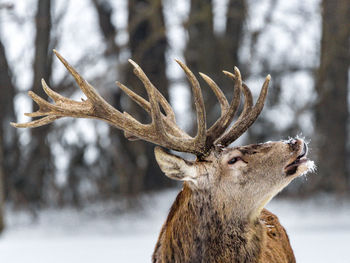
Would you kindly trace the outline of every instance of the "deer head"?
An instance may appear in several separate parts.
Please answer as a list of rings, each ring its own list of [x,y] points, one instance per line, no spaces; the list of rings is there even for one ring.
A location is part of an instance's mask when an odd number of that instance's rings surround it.
[[[24,114],[31,117],[42,117],[31,122],[22,124],[10,123],[15,127],[21,128],[34,127],[45,125],[63,117],[92,118],[103,120],[123,131],[126,137],[132,140],[139,139],[159,145],[155,149],[156,160],[164,173],[172,179],[184,181],[186,191],[193,195],[202,196],[197,200],[202,200],[198,207],[206,203],[209,199],[211,210],[225,218],[235,218],[242,221],[255,221],[266,203],[295,178],[314,168],[313,162],[306,158],[308,150],[307,145],[303,140],[298,138],[285,141],[271,142],[230,148],[229,145],[243,134],[254,122],[263,108],[270,79],[269,74],[266,78],[257,101],[254,106],[251,91],[242,81],[240,71],[235,66],[234,73],[223,71],[234,83],[233,100],[229,103],[221,90],[211,78],[204,74],[200,74],[216,96],[221,106],[221,115],[215,123],[207,129],[205,109],[199,82],[191,71],[181,61],[176,61],[184,71],[191,84],[197,116],[197,134],[193,138],[177,126],[174,112],[170,105],[162,95],[153,85],[139,66],[133,61],[129,60],[134,69],[134,73],[142,82],[148,94],[148,101],[117,81],[117,86],[151,115],[152,122],[148,124],[141,123],[126,112],[120,112],[105,101],[90,84],[79,75],[76,71],[59,53],[54,50],[55,54],[75,79],[78,85],[88,99],[79,102],[64,97],[50,89],[42,79],[42,86],[47,95],[52,99],[53,103],[48,102],[30,91],[29,95],[39,105],[39,111]],[[164,148],[193,154],[197,157],[195,161],[187,161],[162,149]],[[243,109],[235,123],[231,125],[239,105],[241,94],[245,97]],[[181,210],[180,205],[175,202],[175,206],[180,212],[191,213],[185,208]],[[199,221],[198,214],[192,221]],[[173,216],[174,212],[170,212],[169,218]],[[190,220],[191,216],[187,216],[185,220]]]
[[[234,212],[236,217],[245,218],[247,217],[253,220],[257,217],[262,209],[272,198],[295,178],[314,168],[313,162],[308,160],[306,157],[308,150],[307,144],[301,139],[291,139],[286,141],[270,142],[239,147],[227,148],[216,147],[209,155],[202,159],[190,162],[172,154],[168,153],[158,146],[155,150],[155,155],[158,163],[163,172],[172,179],[185,181],[188,187],[195,191],[205,192],[211,195],[218,210],[221,210],[222,204],[225,203],[227,211],[221,211],[226,214]],[[233,207],[237,208],[233,211],[229,212]]]

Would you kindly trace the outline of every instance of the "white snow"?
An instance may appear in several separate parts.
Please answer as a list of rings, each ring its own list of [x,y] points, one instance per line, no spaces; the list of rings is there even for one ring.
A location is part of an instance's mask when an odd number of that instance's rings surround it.
[[[121,214],[112,211],[117,208],[112,205],[92,205],[80,211],[74,209],[52,210],[46,210],[40,213],[36,223],[32,223],[28,214],[8,211],[7,216],[7,229],[0,239],[0,262],[17,263],[54,263],[59,262],[72,263],[81,262],[88,263],[105,262],[150,262],[152,252],[159,232],[172,202],[176,196],[177,190],[170,190],[155,195],[143,197],[145,208],[137,211]],[[267,206],[271,211],[278,215],[281,222],[287,230],[298,263],[328,262],[349,263],[348,252],[350,241],[350,206],[349,202],[326,197],[320,197],[309,200],[274,200]]]

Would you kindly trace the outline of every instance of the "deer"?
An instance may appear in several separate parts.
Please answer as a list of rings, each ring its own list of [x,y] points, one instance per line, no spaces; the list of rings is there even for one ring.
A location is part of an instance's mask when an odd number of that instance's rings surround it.
[[[178,194],[161,229],[152,257],[152,263],[173,262],[201,262],[290,263],[296,261],[286,231],[279,221],[278,217],[266,209],[265,205],[294,179],[311,171],[315,168],[314,162],[307,158],[308,150],[307,142],[298,137],[285,140],[231,147],[231,143],[238,139],[256,120],[264,106],[271,77],[267,76],[263,84],[257,101],[253,105],[253,96],[247,85],[243,82],[238,68],[234,66],[234,72],[222,71],[233,83],[233,96],[230,104],[219,86],[207,75],[199,73],[202,78],[209,86],[217,98],[221,108],[221,116],[207,129],[205,107],[199,81],[188,67],[180,61],[176,60],[186,75],[191,85],[197,120],[197,132],[195,136],[191,136],[180,128],[176,123],[175,113],[167,100],[154,86],[138,64],[130,60],[134,73],[144,85],[148,95],[148,101],[118,81],[116,83],[119,88],[151,116],[151,122],[146,124],[140,122],[126,112],[122,112],[113,107],[99,95],[95,88],[86,81],[55,49],[55,54],[73,77],[86,98],[81,101],[74,101],[55,92],[42,79],[42,88],[52,101],[48,102],[31,91],[27,94],[40,106],[37,111],[24,115],[39,118],[26,123],[10,123],[16,128],[33,128],[48,124],[63,117],[84,118],[92,118],[102,120],[122,131],[127,139],[148,141],[156,145],[154,153],[160,168],[168,178],[184,182],[182,189]],[[169,151],[175,151],[194,155],[196,159],[191,161],[185,159]],[[233,121],[238,110],[242,94],[244,98],[243,108],[237,119]]]

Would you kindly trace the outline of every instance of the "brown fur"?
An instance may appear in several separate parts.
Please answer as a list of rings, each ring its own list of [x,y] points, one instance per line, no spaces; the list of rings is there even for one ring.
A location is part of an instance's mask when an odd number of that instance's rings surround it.
[[[183,190],[179,193],[171,209],[167,219],[163,226],[156,245],[152,260],[153,263],[168,262],[227,262],[292,263],[296,261],[285,230],[280,224],[278,218],[273,214],[265,209],[261,213],[259,219],[254,222],[241,222],[237,221],[233,218],[227,218],[223,215],[223,211],[218,211],[213,208],[210,198],[205,198],[207,193],[194,193],[189,187],[185,185]],[[198,200],[202,198],[207,200]]]
[[[265,229],[264,231],[266,238],[265,249],[264,249],[261,262],[286,262],[290,263],[292,262],[296,262],[289,240],[288,236],[285,230],[279,221],[276,215],[265,209],[264,208],[260,216],[260,219]]]

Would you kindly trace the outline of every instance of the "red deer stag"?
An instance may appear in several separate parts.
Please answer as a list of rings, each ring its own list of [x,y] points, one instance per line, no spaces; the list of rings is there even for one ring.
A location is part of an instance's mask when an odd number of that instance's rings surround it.
[[[28,123],[20,124],[12,123],[12,126],[21,128],[42,126],[63,117],[88,118],[101,119],[124,131],[126,138],[145,140],[168,149],[194,154],[198,158],[194,161],[188,161],[172,154],[159,147],[155,147],[155,157],[162,171],[170,178],[183,181],[183,189],[178,195],[161,230],[153,255],[153,262],[258,262],[271,263],[296,262],[285,230],[280,224],[276,216],[264,208],[269,201],[295,178],[313,169],[313,162],[307,159],[307,144],[300,138],[284,141],[271,142],[230,148],[228,146],[245,132],[257,118],[263,107],[267,92],[270,76],[267,76],[255,106],[249,88],[242,82],[239,70],[235,67],[234,74],[224,71],[225,75],[234,80],[233,98],[230,104],[223,93],[213,80],[204,74],[199,74],[213,91],[221,105],[221,117],[207,130],[205,108],[199,83],[193,73],[181,62],[177,61],[187,76],[192,88],[197,117],[197,133],[195,137],[191,137],[177,126],[173,110],[161,93],[155,88],[142,70],[136,63],[129,59],[136,75],[142,82],[148,94],[148,101],[136,94],[121,83],[117,82],[118,87],[150,114],[152,118],[151,124],[142,124],[126,112],[120,112],[105,101],[90,84],[79,75],[60,54],[54,51],[56,55],[72,75],[87,98],[79,102],[64,97],[50,89],[43,79],[41,86],[54,103],[49,103],[30,91],[29,96],[40,106],[38,111],[26,114],[30,117],[43,117]],[[242,92],[245,100],[242,112],[235,123],[230,126],[239,105]]]

